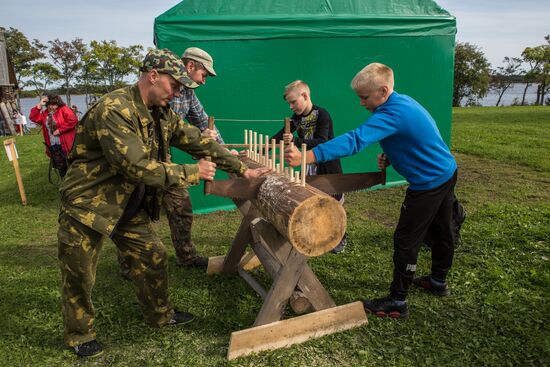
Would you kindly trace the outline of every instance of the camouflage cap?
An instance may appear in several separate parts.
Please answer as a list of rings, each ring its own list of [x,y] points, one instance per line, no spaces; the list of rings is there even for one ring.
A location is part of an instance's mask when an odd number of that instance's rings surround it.
[[[160,73],[164,73],[170,75],[184,86],[189,87],[194,83],[188,76],[184,65],[181,59],[171,51],[167,49],[152,49],[144,58],[140,71],[147,72],[155,69]]]

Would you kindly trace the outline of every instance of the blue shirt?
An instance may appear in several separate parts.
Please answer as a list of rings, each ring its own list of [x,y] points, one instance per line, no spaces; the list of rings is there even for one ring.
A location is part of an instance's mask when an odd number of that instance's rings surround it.
[[[357,153],[374,143],[379,142],[395,170],[409,182],[411,190],[428,190],[439,186],[451,178],[457,167],[455,160],[449,149],[443,140],[432,117],[420,104],[410,97],[393,92],[386,102],[376,108],[373,114],[362,124],[357,128],[333,139],[314,148],[313,152],[318,162],[322,162],[352,155]]]

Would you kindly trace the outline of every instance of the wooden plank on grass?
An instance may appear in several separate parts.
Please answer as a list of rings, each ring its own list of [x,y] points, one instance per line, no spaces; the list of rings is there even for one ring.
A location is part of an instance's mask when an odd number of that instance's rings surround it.
[[[231,335],[227,358],[230,360],[253,353],[285,347],[304,342],[310,339],[350,329],[368,323],[367,317],[362,302],[358,301],[344,305],[319,311],[301,316],[234,332]]]

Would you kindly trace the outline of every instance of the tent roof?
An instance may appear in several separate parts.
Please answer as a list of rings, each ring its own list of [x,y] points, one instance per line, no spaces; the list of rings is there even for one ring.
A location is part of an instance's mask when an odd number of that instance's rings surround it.
[[[184,0],[155,19],[155,37],[167,41],[176,39],[196,41],[212,41],[216,40],[323,37],[404,36],[433,35],[453,35],[457,32],[455,18],[431,0],[311,0],[307,1],[285,0]]]

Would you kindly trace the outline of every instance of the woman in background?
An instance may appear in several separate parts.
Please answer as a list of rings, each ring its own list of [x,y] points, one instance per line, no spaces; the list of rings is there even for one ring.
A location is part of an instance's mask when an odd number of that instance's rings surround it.
[[[31,121],[41,126],[46,146],[46,155],[51,157],[54,167],[58,170],[61,177],[65,175],[67,168],[66,158],[69,152],[72,147],[75,135],[75,130],[78,120],[72,109],[65,105],[61,98],[56,95],[49,95],[42,98],[38,104],[32,108],[29,117]]]

